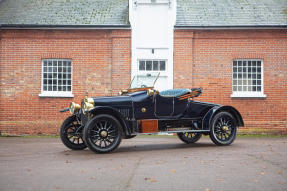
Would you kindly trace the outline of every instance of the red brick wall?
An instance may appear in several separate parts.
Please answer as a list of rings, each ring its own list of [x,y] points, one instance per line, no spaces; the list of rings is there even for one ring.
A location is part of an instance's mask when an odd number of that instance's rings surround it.
[[[247,129],[251,131],[270,131],[277,130],[287,132],[287,30],[194,30],[176,30],[174,40],[174,88],[191,87],[203,87],[203,94],[197,100],[212,102],[233,106],[238,109],[243,116]],[[267,96],[267,99],[249,98],[231,98],[232,90],[232,59],[242,59],[246,58],[263,59],[264,65],[264,92]],[[184,78],[188,80],[181,80]]]
[[[1,79],[0,94],[0,132],[11,134],[50,134],[58,133],[60,124],[70,114],[57,112],[62,108],[66,108],[71,101],[79,103],[87,90],[91,96],[108,95],[115,95],[119,90],[128,86],[130,80],[131,30],[1,30],[0,79]],[[277,130],[286,132],[287,124],[287,30],[227,30],[209,31],[175,30],[174,45],[174,88],[203,87],[204,91],[203,95],[195,99],[205,101],[234,106],[242,113],[247,129],[254,131]],[[254,58],[263,59],[264,63],[264,93],[268,95],[266,99],[230,98],[232,91],[232,59]],[[73,60],[73,90],[74,98],[43,98],[38,96],[41,92],[41,61],[45,58],[68,58]]]
[[[44,133],[42,134],[58,133],[60,125],[64,118],[68,116],[68,112],[59,114],[59,110],[68,106],[71,101],[79,103],[84,96],[86,91],[91,95],[95,96],[104,95],[111,95],[119,90],[128,86],[130,79],[130,51],[131,37],[130,30],[1,30],[1,52],[0,75],[1,82],[0,97],[0,132],[10,134],[33,134]],[[46,58],[65,58],[72,59],[73,69],[73,90],[74,98],[45,98],[37,96],[41,93],[41,60]]]

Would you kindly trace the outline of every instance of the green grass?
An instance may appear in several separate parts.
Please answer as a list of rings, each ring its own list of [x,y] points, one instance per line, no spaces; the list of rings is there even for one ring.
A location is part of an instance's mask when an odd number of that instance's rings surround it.
[[[19,138],[58,138],[61,136],[57,135],[0,135],[0,139],[2,137],[12,137],[16,138],[14,137]]]

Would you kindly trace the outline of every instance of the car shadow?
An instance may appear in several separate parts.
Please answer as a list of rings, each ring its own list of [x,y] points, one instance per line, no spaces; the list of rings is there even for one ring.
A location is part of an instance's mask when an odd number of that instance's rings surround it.
[[[78,156],[79,155],[88,155],[93,154],[106,156],[109,155],[114,155],[124,153],[132,153],[134,154],[140,152],[145,152],[160,151],[188,149],[196,149],[212,148],[217,147],[215,144],[211,143],[197,143],[193,144],[177,143],[166,143],[146,144],[141,144],[143,143],[136,145],[135,144],[131,145],[121,145],[115,150],[109,153],[101,154],[94,153],[94,152],[88,149],[76,151],[77,150],[67,150],[60,152],[64,155]]]
[[[120,146],[114,151],[114,153],[131,152],[151,151],[168,150],[180,149],[195,148],[202,148],[215,147],[217,146],[211,143],[197,143],[193,144],[175,143],[162,143],[160,144],[145,144],[129,146],[126,145]]]

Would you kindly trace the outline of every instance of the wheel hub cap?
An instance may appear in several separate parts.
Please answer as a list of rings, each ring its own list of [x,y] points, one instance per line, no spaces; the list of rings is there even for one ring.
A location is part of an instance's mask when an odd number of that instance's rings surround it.
[[[228,129],[228,126],[223,126],[222,129],[225,133]]]
[[[107,131],[103,130],[102,132],[101,130],[101,136],[103,137],[107,137],[107,133],[108,135]]]

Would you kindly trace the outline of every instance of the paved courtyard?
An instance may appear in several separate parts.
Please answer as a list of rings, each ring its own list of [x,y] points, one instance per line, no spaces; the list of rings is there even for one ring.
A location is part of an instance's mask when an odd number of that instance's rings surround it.
[[[206,136],[196,144],[188,146],[175,137],[160,136],[140,136],[129,140],[123,140],[119,148],[110,154],[96,154],[87,149],[82,151],[72,151],[67,149],[58,138],[0,138],[0,191],[7,191],[19,190],[23,191],[67,190],[91,190],[95,191],[108,190],[114,191],[123,190],[162,190],[215,191],[219,190],[238,191],[272,190],[277,191],[287,191],[287,138],[237,138],[232,146],[222,147],[215,146]]]

